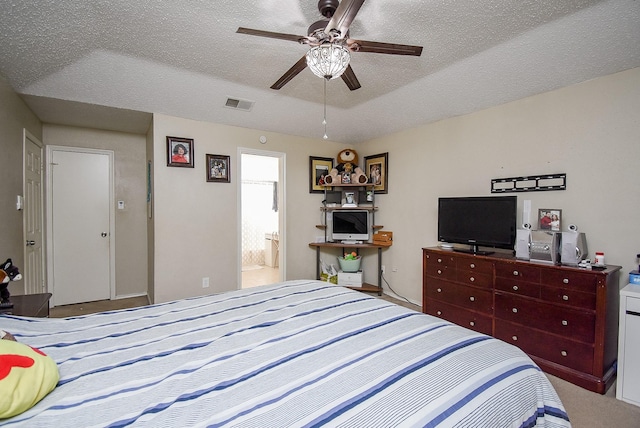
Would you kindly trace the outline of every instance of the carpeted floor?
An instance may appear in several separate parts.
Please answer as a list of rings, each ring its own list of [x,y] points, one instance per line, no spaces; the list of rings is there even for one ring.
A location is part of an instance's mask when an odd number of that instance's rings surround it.
[[[547,375],[561,399],[568,413],[574,428],[640,428],[640,408],[615,399],[615,384],[603,395],[597,394],[550,375]],[[50,318],[65,317],[116,309],[134,307],[148,304],[148,299],[144,297],[134,297],[136,298],[103,301],[55,307],[50,310]],[[419,311],[421,307],[383,294],[382,299]]]

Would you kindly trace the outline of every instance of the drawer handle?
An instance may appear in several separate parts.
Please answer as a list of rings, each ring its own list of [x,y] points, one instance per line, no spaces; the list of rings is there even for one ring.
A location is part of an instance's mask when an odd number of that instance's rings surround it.
[[[519,289],[520,288],[516,285],[515,285],[512,287],[514,291],[518,291]]]
[[[469,324],[471,325],[469,326],[473,326],[471,327],[475,326],[475,322],[473,321],[472,320]]]
[[[476,267],[474,263],[471,263],[470,265],[470,269],[471,267],[472,269]]]
[[[470,296],[469,300],[473,302],[474,300],[475,302],[475,297],[474,296]]]
[[[513,275],[515,276],[519,276],[519,272],[516,270],[517,271],[513,271]]]
[[[518,313],[518,309],[516,308],[512,308],[512,312],[514,313]]]
[[[442,291],[441,287],[440,289],[439,287],[437,290],[438,293],[441,293]]]
[[[439,262],[437,263],[442,263],[442,259],[439,258],[437,261]]]
[[[474,282],[475,280],[475,278],[474,277],[470,277],[470,282]]]
[[[440,275],[443,273],[441,272],[443,271],[439,270],[436,272]]]
[[[569,283],[569,279],[568,278],[564,278],[563,281],[564,284],[568,284]]]
[[[568,321],[566,320],[562,320],[562,325],[564,326],[568,326]]]
[[[564,301],[568,301],[569,300],[569,296],[567,295],[563,295],[562,298]]]
[[[513,337],[512,335],[512,340],[515,341],[519,340],[518,339],[518,338],[515,334]]]
[[[564,357],[566,357],[568,355],[567,351],[563,351],[565,350],[561,351],[561,355]]]
[[[440,311],[438,311],[436,312],[438,316],[443,314],[442,313],[441,311]]]

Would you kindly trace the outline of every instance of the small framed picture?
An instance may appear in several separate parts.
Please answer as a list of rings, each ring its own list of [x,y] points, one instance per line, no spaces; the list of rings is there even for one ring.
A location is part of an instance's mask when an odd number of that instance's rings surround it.
[[[207,176],[207,182],[217,182],[230,183],[230,156],[220,155],[206,154]]]
[[[541,230],[557,231],[561,231],[562,210],[558,209],[538,209],[538,229]]]
[[[376,194],[388,194],[388,153],[374,155],[365,157],[365,174],[367,174],[369,178],[369,183],[374,184],[374,189]]]
[[[310,162],[309,176],[310,174],[309,189],[309,193],[323,193],[325,189],[325,178],[333,168],[333,159],[331,158],[309,156]]]
[[[167,136],[167,166],[176,167],[181,167],[194,168],[193,154],[194,144],[194,140],[185,138],[173,137]]]

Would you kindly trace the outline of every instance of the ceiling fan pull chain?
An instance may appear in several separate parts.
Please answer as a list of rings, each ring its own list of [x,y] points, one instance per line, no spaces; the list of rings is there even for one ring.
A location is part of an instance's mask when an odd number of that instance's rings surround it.
[[[324,88],[324,114],[322,123],[324,126],[324,134],[323,139],[327,140],[328,138],[327,132],[326,109],[326,90],[327,80],[323,78]]]

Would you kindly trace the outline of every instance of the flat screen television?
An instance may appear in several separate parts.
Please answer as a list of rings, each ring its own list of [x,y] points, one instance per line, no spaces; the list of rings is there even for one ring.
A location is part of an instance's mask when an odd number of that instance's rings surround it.
[[[517,196],[487,196],[485,197],[447,197],[439,198],[438,209],[438,241],[443,242],[469,245],[469,249],[455,248],[459,251],[470,252],[476,254],[487,254],[491,251],[481,251],[479,247],[487,247],[507,249],[513,250],[516,238]]]
[[[336,210],[332,211],[332,218],[331,239],[334,241],[361,241],[366,242],[369,240],[370,222],[369,212],[366,210],[360,210],[354,209],[352,210]]]

